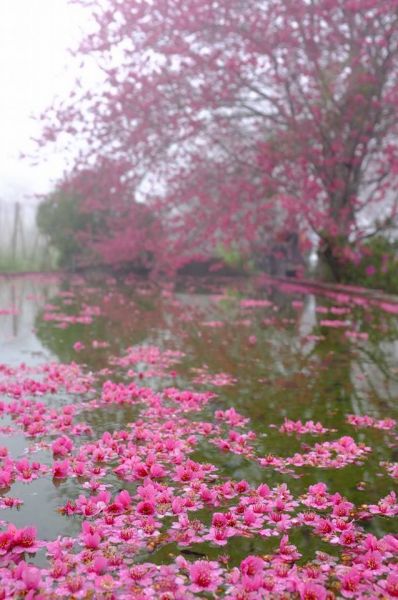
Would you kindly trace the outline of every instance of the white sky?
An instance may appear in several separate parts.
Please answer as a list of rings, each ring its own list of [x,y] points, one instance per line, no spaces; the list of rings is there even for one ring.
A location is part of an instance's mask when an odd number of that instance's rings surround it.
[[[29,140],[40,131],[39,125],[30,115],[42,113],[51,103],[55,96],[68,94],[75,77],[73,60],[66,50],[71,47],[81,38],[85,23],[86,16],[82,9],[69,5],[67,0],[0,0],[0,201],[22,200],[23,195],[29,203],[28,197],[51,189],[51,183],[62,173],[64,162],[62,155],[52,157],[51,161],[40,163],[34,167],[27,159],[23,160],[17,158],[19,154],[27,151],[31,145]]]

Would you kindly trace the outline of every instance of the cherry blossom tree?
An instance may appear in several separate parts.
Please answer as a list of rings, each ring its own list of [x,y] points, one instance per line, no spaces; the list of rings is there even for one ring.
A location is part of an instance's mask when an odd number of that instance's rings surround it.
[[[85,62],[95,60],[103,73],[103,83],[96,89],[77,88],[69,98],[46,115],[44,139],[50,141],[66,135],[83,149],[75,168],[112,161],[115,169],[108,169],[110,194],[105,194],[108,204],[119,184],[128,189],[133,207],[140,197],[162,221],[164,249],[176,264],[195,256],[211,254],[218,245],[237,246],[244,252],[263,252],[276,232],[297,230],[315,243],[336,279],[340,279],[345,261],[357,259],[365,238],[396,226],[398,159],[398,0],[100,0],[86,2],[96,25],[77,50]],[[126,213],[115,215],[107,236],[100,243],[103,253],[116,260],[122,244],[117,241],[131,237]]]
[[[39,207],[37,221],[40,230],[48,236],[50,244],[58,250],[60,266],[71,268],[97,265],[104,266],[108,265],[133,268],[140,271],[147,271],[155,267],[164,248],[162,223],[152,211],[151,207],[136,201],[128,185],[123,184],[124,165],[104,158],[93,167],[74,170],[60,182],[56,190],[46,198]]]

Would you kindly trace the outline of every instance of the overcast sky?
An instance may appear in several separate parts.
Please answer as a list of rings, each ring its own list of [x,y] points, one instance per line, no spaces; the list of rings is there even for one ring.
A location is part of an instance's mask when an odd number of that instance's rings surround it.
[[[28,150],[30,138],[38,133],[40,125],[31,117],[44,111],[56,95],[65,95],[70,88],[74,79],[74,62],[66,50],[79,40],[87,23],[85,14],[82,10],[68,4],[67,0],[0,0],[0,199],[12,201],[17,197],[27,196],[51,190],[51,183],[62,173],[64,161],[61,155],[55,156],[48,162],[33,166],[26,160],[19,159],[17,155]]]

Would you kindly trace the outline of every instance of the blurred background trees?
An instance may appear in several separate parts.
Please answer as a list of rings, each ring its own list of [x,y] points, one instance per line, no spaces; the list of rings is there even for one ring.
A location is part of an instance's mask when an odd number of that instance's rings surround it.
[[[39,207],[37,215],[37,225],[42,234],[46,235],[50,245],[57,251],[58,267],[72,269],[90,266],[106,266],[110,264],[115,267],[147,271],[153,266],[156,248],[161,236],[161,225],[147,205],[135,201],[131,196],[130,190],[122,185],[115,175],[116,167],[111,161],[105,161],[93,168],[77,169],[62,181],[57,189],[44,200]]]
[[[347,279],[358,256],[371,250],[370,237],[396,229],[398,168],[398,0],[217,0],[157,0],[151,3],[141,0],[89,2],[95,26],[77,50],[83,61],[96,61],[103,75],[103,83],[95,89],[77,88],[45,115],[43,142],[48,144],[62,136],[81,149],[68,185],[84,199],[82,211],[101,215],[95,226],[87,219],[77,237],[108,264],[142,260],[149,265],[178,266],[195,259],[209,259],[219,247],[245,255],[260,253],[257,263],[274,251],[276,241],[296,234],[302,255],[312,246],[337,282]],[[100,191],[90,195],[80,175],[91,168],[101,182]]]
[[[76,194],[68,194],[61,191],[55,191],[46,198],[39,206],[37,214],[37,224],[40,232],[45,235],[50,246],[56,250],[56,262],[59,267],[73,269],[84,260],[90,256],[82,241],[79,241],[79,233],[81,233],[94,217],[90,215],[81,212],[81,198]]]

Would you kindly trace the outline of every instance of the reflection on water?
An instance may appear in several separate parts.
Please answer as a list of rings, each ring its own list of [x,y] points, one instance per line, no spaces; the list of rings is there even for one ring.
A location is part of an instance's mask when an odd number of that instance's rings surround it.
[[[52,356],[36,335],[34,330],[36,316],[48,299],[55,294],[58,286],[55,278],[36,276],[36,277],[6,278],[0,278],[0,362],[15,365],[25,361],[31,364],[51,359]]]
[[[338,430],[339,435],[352,435],[354,430],[344,421],[347,413],[370,415],[379,419],[398,416],[398,342],[397,317],[366,303],[333,303],[330,299],[302,293],[287,294],[275,288],[259,291],[246,284],[237,289],[229,283],[203,285],[200,293],[186,284],[175,292],[153,286],[144,281],[118,285],[113,281],[90,284],[82,280],[58,281],[53,278],[36,277],[0,280],[0,363],[14,366],[22,362],[32,366],[55,360],[65,363],[75,361],[83,365],[86,372],[104,372],[97,382],[98,389],[112,368],[114,378],[125,382],[133,377],[156,389],[173,386],[215,390],[219,396],[201,412],[202,417],[212,420],[214,411],[232,406],[251,419],[251,427],[257,434],[256,449],[259,455],[291,456],[302,449],[302,441],[293,436],[282,436],[269,425],[283,423],[284,418],[320,421],[327,427]],[[370,444],[375,449],[363,466],[347,467],[338,471],[304,468],[300,479],[265,469],[243,457],[231,454],[221,455],[219,449],[203,441],[193,458],[219,464],[221,473],[253,483],[287,481],[293,493],[301,493],[309,484],[321,480],[342,491],[354,502],[374,501],[391,489],[391,480],[379,469],[380,460],[397,460],[397,444],[382,431],[360,430],[355,437]],[[55,484],[47,477],[28,485],[14,484],[12,493],[26,502],[19,512],[4,515],[18,526],[31,523],[33,513],[43,539],[78,533],[81,524],[58,514],[57,508],[82,491],[72,478]],[[177,365],[149,377],[139,364],[130,375],[114,366],[111,358],[123,356],[127,348],[142,344],[183,352],[184,356]],[[123,428],[136,419],[137,407],[110,406],[81,412],[79,419],[89,424],[97,437],[105,432]],[[27,440],[21,436],[0,435],[0,445],[9,447],[11,454],[23,455]],[[76,396],[65,393],[42,397],[41,401],[55,406],[76,401]],[[209,377],[195,384],[198,368],[201,375],[226,374],[231,378],[226,385],[214,386]],[[262,550],[252,540],[242,543],[241,554]],[[254,296],[270,302],[246,304],[240,300]],[[379,533],[391,525],[375,521],[371,527]],[[41,450],[39,459],[50,464],[50,453]],[[229,553],[240,552],[228,547]],[[357,486],[364,484],[365,492]]]

